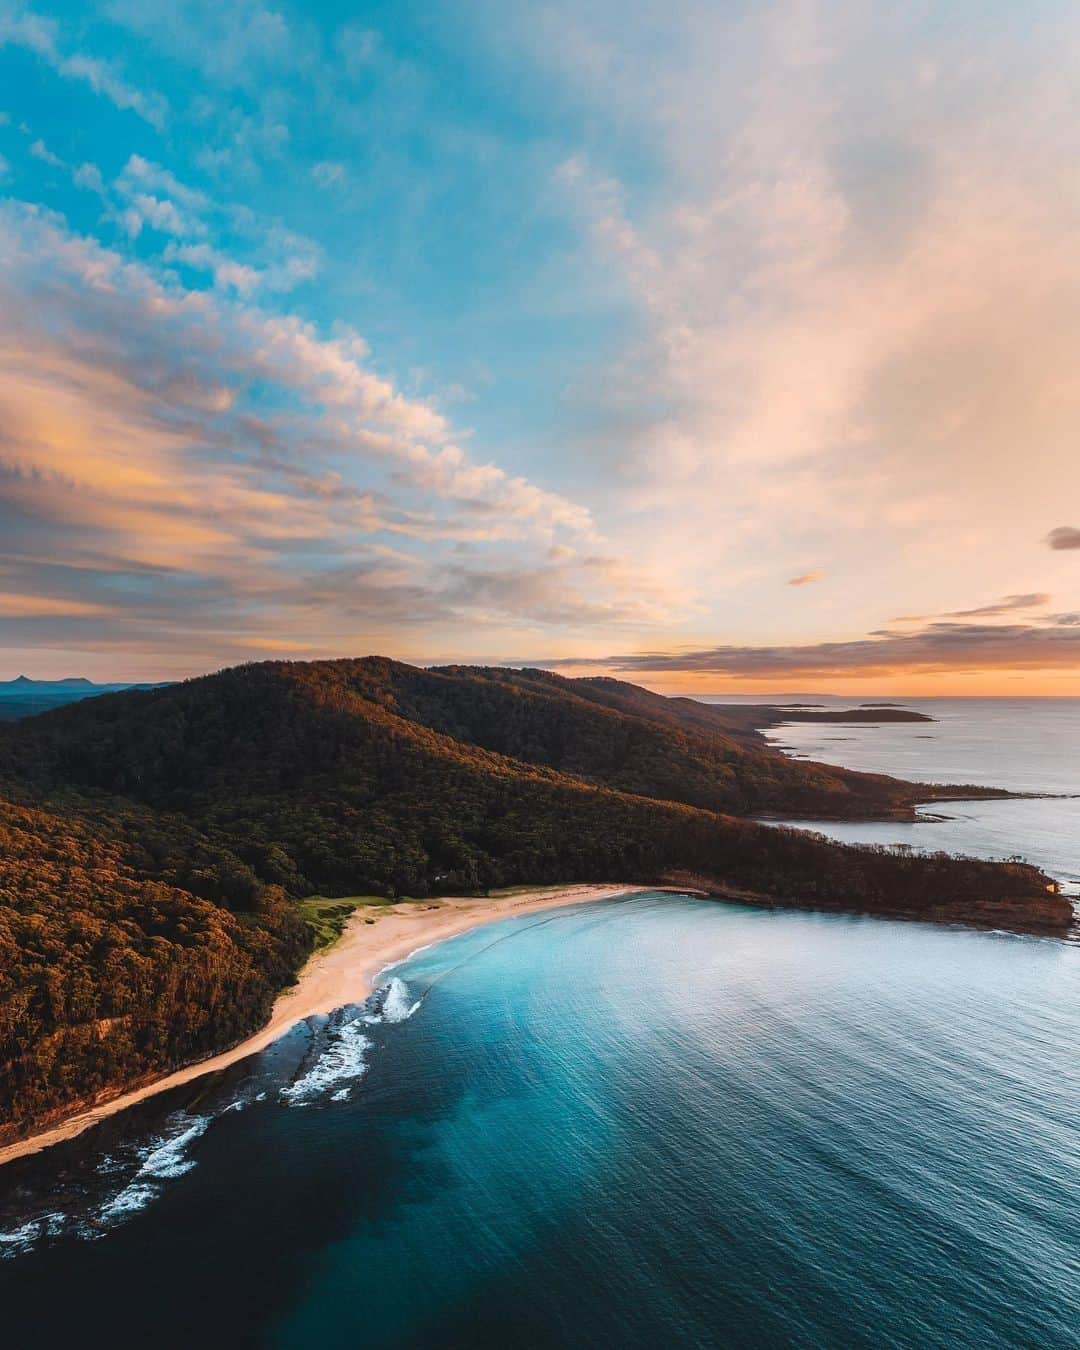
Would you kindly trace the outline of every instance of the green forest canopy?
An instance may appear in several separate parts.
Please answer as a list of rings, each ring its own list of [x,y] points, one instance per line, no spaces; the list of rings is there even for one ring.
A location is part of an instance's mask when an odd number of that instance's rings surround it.
[[[167,687],[105,695],[0,728],[0,1141],[81,1102],[233,1044],[266,1020],[274,996],[310,952],[314,934],[297,901],[307,896],[469,894],[500,886],[580,880],[654,881],[674,871],[692,872],[714,886],[789,904],[988,923],[1046,932],[1063,927],[1072,911],[1033,867],[841,847],[810,834],[760,825],[747,817],[766,812],[857,817],[901,813],[931,789],[785,758],[705,704],[664,698],[616,680],[569,680],[540,671],[453,667],[428,671],[375,657],[332,662],[256,664]]]

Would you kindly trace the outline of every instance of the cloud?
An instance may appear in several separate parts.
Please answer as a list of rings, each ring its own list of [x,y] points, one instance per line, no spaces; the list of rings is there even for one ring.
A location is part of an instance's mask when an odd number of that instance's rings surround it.
[[[264,274],[254,267],[238,262],[205,243],[180,245],[171,243],[166,246],[163,255],[166,261],[178,261],[212,275],[215,286],[221,289],[231,289],[241,296],[248,297],[254,294],[266,280]]]
[[[159,130],[164,124],[168,110],[167,102],[160,94],[143,92],[124,81],[107,63],[81,54],[75,54],[54,63],[58,73],[65,77],[84,81],[96,92],[106,97],[119,109],[132,111]]]
[[[32,142],[29,148],[30,155],[39,160],[53,167],[60,168],[65,167],[64,161],[47,148],[43,140],[39,138]]]
[[[0,618],[60,616],[67,617],[105,614],[107,611],[104,606],[75,599],[22,593],[7,593],[0,591]]]
[[[671,618],[677,600],[663,591],[657,582],[616,558],[592,554],[579,559],[573,552],[553,548],[542,565],[505,562],[497,566],[450,565],[446,572],[447,594],[454,603],[496,624],[526,613],[535,621],[548,626],[579,628],[586,626],[633,627],[655,624]]]
[[[117,186],[129,196],[138,191],[151,191],[163,195],[182,208],[193,213],[200,214],[208,210],[212,204],[206,194],[183,183],[169,170],[136,154],[132,154],[128,159],[117,181]]]
[[[153,39],[165,28],[171,56],[199,70],[210,81],[256,94],[283,74],[302,69],[312,71],[315,79],[322,75],[317,65],[320,53],[316,30],[297,16],[288,16],[258,0],[232,0],[225,5],[207,0],[190,0],[183,4],[153,0],[112,0],[109,18]]]
[[[1080,529],[1063,526],[1052,530],[1047,537],[1047,542],[1052,550],[1065,550],[1080,549]]]
[[[170,170],[133,154],[112,185],[117,201],[112,214],[131,239],[140,238],[145,227],[169,237],[162,250],[162,259],[208,273],[216,286],[248,298],[258,292],[288,292],[319,274],[320,250],[315,243],[273,221],[265,223],[246,207],[217,204],[204,193],[180,181]],[[208,240],[213,234],[229,233],[245,245],[245,262]],[[84,185],[93,187],[82,168]]]
[[[982,606],[946,612],[942,614],[918,614],[897,616],[893,621],[899,623],[924,623],[932,619],[941,618],[946,619],[992,617],[1011,614],[1020,611],[1042,607],[1048,604],[1053,597],[1047,592],[1031,592],[1003,596],[998,601]]]
[[[823,571],[819,569],[800,574],[789,579],[787,583],[790,586],[799,587],[815,583],[821,580],[825,575]]]
[[[61,77],[85,83],[95,92],[108,99],[119,109],[132,111],[159,130],[163,125],[168,111],[167,101],[158,93],[146,93],[127,83],[110,64],[79,52],[64,55],[59,42],[59,28],[55,21],[36,14],[25,7],[7,3],[0,10],[0,46],[11,44],[33,52],[53,68]]]
[[[664,607],[649,579],[582,547],[597,536],[590,513],[577,502],[465,452],[442,413],[371,370],[364,340],[344,330],[328,339],[303,320],[194,289],[71,232],[59,216],[8,202],[0,206],[0,614],[4,641],[183,651],[194,661],[250,653],[283,632],[309,652],[348,648],[359,626],[387,633],[436,623],[574,625],[647,621]],[[32,597],[21,608],[2,595]]]
[[[1063,621],[1045,626],[935,623],[916,633],[899,634],[888,631],[849,641],[769,646],[725,645],[693,650],[657,650],[611,656],[597,660],[578,658],[542,663],[560,668],[586,665],[628,674],[655,675],[674,673],[761,679],[804,678],[824,679],[902,674],[934,674],[979,671],[1080,670],[1080,632],[1067,615]]]
[[[106,189],[102,173],[96,165],[85,161],[77,167],[73,174],[73,180],[76,185],[100,196],[106,196]]]
[[[972,21],[970,7],[952,9],[929,29],[911,8],[887,16],[859,4],[679,5],[673,22],[662,4],[641,3],[625,23],[614,0],[583,7],[554,2],[543,19],[560,40],[539,44],[538,59],[612,135],[615,152],[591,132],[556,174],[557,185],[585,228],[593,288],[604,288],[617,338],[573,383],[585,449],[611,473],[631,532],[647,518],[659,565],[690,587],[703,576],[744,576],[760,599],[780,565],[794,573],[808,550],[843,581],[852,606],[867,612],[895,582],[895,559],[918,560],[921,590],[931,595],[935,573],[1008,590],[1011,569],[1056,503],[1080,495],[1080,389],[1072,372],[1080,330],[1073,265],[1080,200],[1063,202],[1058,185],[1080,152],[1080,130],[1064,116],[1076,70],[1054,53],[1074,50],[1080,22],[1068,7],[1047,8],[1018,41]],[[642,174],[618,151],[627,138],[641,150]]]
[[[6,2],[0,13],[0,45],[9,44],[21,46],[43,57],[55,52],[55,23],[33,13],[24,7]]]
[[[949,612],[945,617],[954,618],[989,617],[1007,614],[1017,611],[1041,607],[1049,603],[1052,597],[1045,592],[1006,595],[997,602],[980,607]]]
[[[329,161],[319,161],[312,166],[311,175],[316,184],[322,188],[327,189],[341,185],[344,179],[345,171],[343,165],[337,162]]]
[[[390,381],[365,367],[366,344],[353,333],[326,340],[301,319],[231,304],[155,277],[153,272],[66,230],[61,222],[38,211],[9,206],[0,211],[6,270],[4,281],[9,322],[26,322],[31,333],[67,329],[72,340],[66,348],[50,348],[41,367],[24,357],[19,364],[28,377],[55,374],[62,382],[73,351],[106,376],[144,395],[187,398],[191,391],[242,387],[255,379],[287,391],[309,409],[314,420],[305,425],[310,451],[320,443],[349,458],[388,463],[401,482],[509,521],[512,517],[544,532],[558,526],[589,531],[589,514],[570,501],[490,464],[474,462],[452,439],[446,419],[429,405],[404,397]],[[292,431],[289,417],[268,422],[269,433]],[[165,376],[170,364],[185,375],[182,383]]]
[[[40,128],[87,192],[72,208],[117,250],[91,247],[41,209],[16,249],[0,260],[0,549],[48,550],[80,573],[19,575],[27,594],[111,606],[108,634],[170,632],[184,613],[211,617],[241,639],[312,643],[355,622],[401,625],[461,623],[463,632],[531,623],[569,631],[564,652],[707,649],[719,633],[738,651],[765,639],[862,633],[880,656],[879,615],[912,611],[896,628],[987,623],[1076,628],[1018,601],[1047,584],[1064,615],[1080,604],[1061,571],[1046,576],[1046,523],[1079,495],[1076,239],[1080,198],[1060,191],[1080,153],[1074,103],[1080,18],[1058,1],[1020,27],[974,22],[971,4],[925,18],[918,9],[771,0],[751,7],[651,0],[525,0],[493,21],[491,0],[431,20],[420,43],[253,0],[109,0],[106,22],[56,23],[0,0],[0,31],[81,88],[25,58],[7,63],[73,103],[71,140],[57,122]],[[90,88],[123,107],[146,70],[169,97],[167,139],[83,95]],[[18,181],[54,194],[57,176],[20,157]],[[99,41],[146,64],[102,64],[81,48]],[[460,100],[461,70],[471,84],[497,73],[490,100]],[[59,638],[65,615],[8,618]],[[353,314],[381,341],[375,353],[341,319]],[[479,394],[466,413],[447,393],[458,382]],[[130,580],[153,569],[159,594],[151,600]],[[942,615],[942,593],[977,606]],[[391,351],[410,373],[392,378],[383,364]],[[446,232],[447,210],[470,228]]]
[[[205,227],[200,222],[187,220],[171,201],[155,198],[149,194],[134,194],[124,218],[129,234],[134,237],[140,233],[144,225],[160,232],[176,236],[205,233]]]
[[[137,238],[145,227],[178,238],[207,235],[209,229],[203,217],[211,205],[205,196],[184,186],[169,172],[133,154],[111,186],[121,202],[115,214],[130,238]]]

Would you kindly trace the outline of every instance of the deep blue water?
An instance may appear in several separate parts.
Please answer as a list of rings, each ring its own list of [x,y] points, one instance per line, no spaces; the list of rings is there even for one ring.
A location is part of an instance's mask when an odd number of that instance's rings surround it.
[[[0,1338],[5,1346],[256,1346],[282,1350],[349,1347],[1072,1347],[1080,1345],[1080,946],[865,919],[764,911],[678,897],[646,895],[503,921],[419,954],[400,968],[391,1019],[369,1024],[357,1008],[301,1028],[252,1062],[110,1121],[83,1139],[0,1172],[0,1219],[10,1256],[0,1263]]]

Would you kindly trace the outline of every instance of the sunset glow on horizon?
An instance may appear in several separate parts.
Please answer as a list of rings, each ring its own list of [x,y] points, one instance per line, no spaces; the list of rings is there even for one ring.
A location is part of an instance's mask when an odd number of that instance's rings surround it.
[[[1080,282],[1077,278],[1080,12],[1060,2],[1019,6],[590,2],[321,4],[130,0],[88,5],[0,3],[0,678],[176,679],[244,661],[381,654],[415,662],[514,663],[626,679],[669,693],[1080,696]]]

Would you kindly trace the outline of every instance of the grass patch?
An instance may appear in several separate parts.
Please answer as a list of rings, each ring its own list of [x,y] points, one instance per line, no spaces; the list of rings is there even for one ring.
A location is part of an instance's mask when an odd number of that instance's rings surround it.
[[[298,902],[302,916],[314,935],[316,950],[329,947],[340,937],[350,916],[361,906],[385,907],[388,903],[384,896],[369,896],[334,897],[312,896]]]
[[[485,894],[490,898],[503,898],[512,896],[546,892],[570,886],[574,883],[553,883],[545,885],[524,885],[490,889]]]

